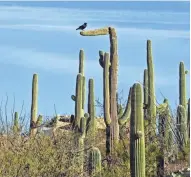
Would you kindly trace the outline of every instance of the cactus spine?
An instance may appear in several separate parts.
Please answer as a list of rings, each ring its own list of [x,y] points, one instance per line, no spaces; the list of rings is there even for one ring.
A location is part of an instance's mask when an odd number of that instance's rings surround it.
[[[90,150],[89,155],[89,169],[88,167],[89,171],[89,174],[92,176],[96,177],[100,177],[101,175],[101,154],[99,149],[95,147],[94,147]]]
[[[150,130],[149,135],[150,139],[151,137],[156,135],[156,106],[155,93],[155,89],[154,72],[154,68],[152,55],[151,42],[150,40],[147,40],[147,60],[148,78],[148,111],[147,109],[148,113],[149,123],[151,127],[149,128]]]
[[[19,124],[19,119],[18,112],[15,112],[14,117],[14,122],[13,129],[13,133],[16,134],[20,131]]]
[[[93,134],[93,138],[94,137],[96,129],[95,111],[95,105],[94,90],[94,81],[93,79],[89,79],[89,85],[88,83],[89,88],[88,99],[88,108],[89,118],[87,124],[87,132],[89,132]]]
[[[179,104],[184,106],[185,110],[187,106],[186,101],[186,76],[185,76],[187,72],[185,70],[184,63],[182,62],[180,62],[179,67]]]
[[[187,128],[186,115],[186,111],[183,105],[178,105],[177,112],[177,127],[178,131],[177,134],[181,136],[179,136],[180,138],[180,148],[182,148],[186,145],[188,140],[187,133]]]
[[[30,135],[33,136],[35,135],[37,131],[36,127],[37,117],[38,101],[38,75],[36,74],[33,75],[32,88],[32,98],[31,111],[31,115],[30,130]]]
[[[144,132],[144,127],[143,108],[142,89],[140,84],[138,83],[137,83],[133,85],[131,99],[131,109],[130,128],[130,161],[131,173],[131,177],[145,177],[145,151]]]

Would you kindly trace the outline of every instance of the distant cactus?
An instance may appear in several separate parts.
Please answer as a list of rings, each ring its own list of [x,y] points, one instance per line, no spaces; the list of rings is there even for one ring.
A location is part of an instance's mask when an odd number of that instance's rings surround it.
[[[131,110],[130,129],[130,161],[131,173],[131,177],[145,177],[145,145],[144,138],[145,140],[144,133],[144,123],[143,110],[143,106],[142,89],[140,84],[138,83],[137,83],[133,85],[131,99]]]
[[[38,99],[38,75],[36,74],[33,75],[32,88],[32,97],[31,112],[31,116],[30,131],[30,136],[34,136],[37,132],[36,125],[37,119]]]
[[[19,124],[19,119],[18,112],[15,112],[14,117],[14,122],[13,129],[13,133],[16,134],[20,131]]]
[[[186,115],[186,111],[183,105],[178,105],[177,112],[177,128],[178,130],[177,135],[180,136],[180,146],[181,148],[185,147],[185,144],[186,146],[188,140],[187,129]]]
[[[101,175],[101,154],[99,149],[95,147],[93,147],[89,152],[88,160],[89,166],[89,174],[93,177],[100,177]]]
[[[179,67],[179,104],[184,106],[185,110],[187,108],[186,99],[186,76],[187,72],[185,71],[185,67],[183,62],[180,62]]]
[[[75,109],[75,128],[79,129],[80,127],[80,120],[83,115],[82,108],[82,86],[83,78],[82,74],[79,73],[77,76],[76,83],[76,94]]]
[[[95,105],[94,90],[94,81],[93,79],[89,79],[89,86],[88,101],[88,109],[89,117],[87,121],[87,132],[92,132],[90,133],[94,134],[96,130],[96,126],[95,111]]]
[[[148,117],[150,123],[150,127],[149,129],[150,131],[149,134],[150,139],[151,137],[156,135],[156,106],[155,89],[154,72],[154,67],[152,55],[151,41],[149,40],[147,40],[147,60],[148,78],[148,107],[147,111]]]

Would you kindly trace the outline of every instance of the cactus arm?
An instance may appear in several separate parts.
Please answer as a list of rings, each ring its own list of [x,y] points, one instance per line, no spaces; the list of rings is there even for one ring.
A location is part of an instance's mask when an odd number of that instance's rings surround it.
[[[105,53],[104,58],[104,63],[103,78],[104,78],[103,81],[104,89],[103,93],[104,101],[104,119],[106,126],[109,126],[111,122],[110,115],[110,102],[109,98],[110,100],[109,85],[109,68],[110,66],[109,53]]]
[[[119,116],[119,120],[118,118],[119,125],[123,125],[124,124],[130,119],[131,107],[131,94],[132,88],[130,88],[129,92],[128,99],[125,110],[122,116],[120,118]]]
[[[80,35],[85,36],[93,36],[104,35],[108,35],[109,33],[109,28],[107,27],[103,28],[97,29],[94,30],[82,31],[81,30]]]
[[[73,101],[76,101],[76,96],[74,95],[72,95],[71,98]]]
[[[104,52],[103,51],[99,51],[99,63],[102,68],[104,67]]]

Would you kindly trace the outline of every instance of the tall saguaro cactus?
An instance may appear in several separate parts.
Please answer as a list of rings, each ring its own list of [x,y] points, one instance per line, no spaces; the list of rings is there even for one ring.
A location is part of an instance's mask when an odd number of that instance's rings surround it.
[[[13,129],[13,133],[16,134],[18,133],[20,129],[19,126],[19,119],[18,112],[15,112],[14,117],[14,122]]]
[[[36,74],[33,75],[32,88],[32,98],[31,111],[31,115],[30,130],[30,135],[33,136],[37,133],[36,123],[37,121],[38,101],[38,75]]]
[[[104,114],[106,125],[106,130],[107,138],[109,135],[110,139],[110,153],[113,153],[114,147],[116,143],[117,145],[119,138],[119,127],[117,111],[117,104],[116,100],[117,86],[118,65],[118,56],[117,37],[116,32],[114,28],[110,27],[105,27],[107,28],[95,29],[97,30],[82,31],[79,33],[83,36],[92,36],[105,35],[109,35],[110,44],[110,57],[107,53],[106,56],[107,58],[111,57],[110,58],[110,61],[106,61],[108,62],[107,70],[105,73],[105,71],[103,72],[107,75],[107,79],[104,82],[107,84],[104,86],[104,90],[107,90],[107,93],[103,94],[108,96],[104,102],[105,106],[104,107],[105,109]],[[105,61],[103,61],[103,52],[100,52],[100,56],[102,56],[99,61],[101,66],[105,68],[107,66],[104,66]]]
[[[144,119],[147,119],[147,113],[148,99],[149,95],[148,97],[148,71],[146,68],[144,71],[144,82],[143,80],[144,84],[143,82],[144,88]]]
[[[77,76],[76,81],[76,89],[75,104],[75,128],[80,129],[80,120],[83,114],[82,109],[82,100],[83,98],[82,93],[82,89],[83,77],[81,73],[80,72]]]
[[[79,73],[81,73],[83,77],[82,86],[82,111],[84,115],[84,110],[83,112],[85,104],[85,79],[84,72],[85,58],[84,52],[81,48],[79,55]]]
[[[154,72],[154,67],[152,54],[151,41],[149,40],[147,40],[147,60],[148,78],[148,107],[147,111],[149,120],[150,128],[149,136],[151,139],[151,137],[156,135],[156,106],[155,89]]]
[[[186,77],[187,71],[185,71],[185,67],[183,62],[180,62],[179,67],[179,104],[184,106],[185,110],[187,106],[186,101]]]
[[[80,118],[82,117],[78,117],[84,115],[85,99],[85,87],[86,85],[84,73],[84,60],[85,56],[84,55],[84,51],[81,49],[79,53],[79,69],[78,71],[79,73],[77,77],[76,84],[76,91],[75,95],[72,95],[71,97],[74,102],[75,100],[75,123],[74,121],[75,126],[74,127],[79,129],[80,127]],[[80,73],[80,77],[79,75]],[[80,116],[79,114],[80,112]],[[78,95],[79,94],[81,95]]]
[[[142,89],[140,84],[139,83],[135,83],[133,86],[132,90],[131,101],[131,109],[130,128],[130,161],[131,173],[131,177],[145,177],[145,147],[144,128],[144,123],[143,110],[143,106]]]
[[[89,79],[89,83],[88,87],[89,85],[88,101],[88,109],[89,117],[87,121],[87,132],[89,132],[93,134],[93,136],[96,130],[96,126],[95,113],[95,105],[94,90],[94,81],[93,79]]]

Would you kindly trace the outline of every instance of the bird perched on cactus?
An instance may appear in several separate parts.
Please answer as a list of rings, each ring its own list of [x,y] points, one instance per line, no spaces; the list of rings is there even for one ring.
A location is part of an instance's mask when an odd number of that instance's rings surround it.
[[[84,25],[79,26],[76,30],[83,30],[87,27],[87,23],[82,24]]]

